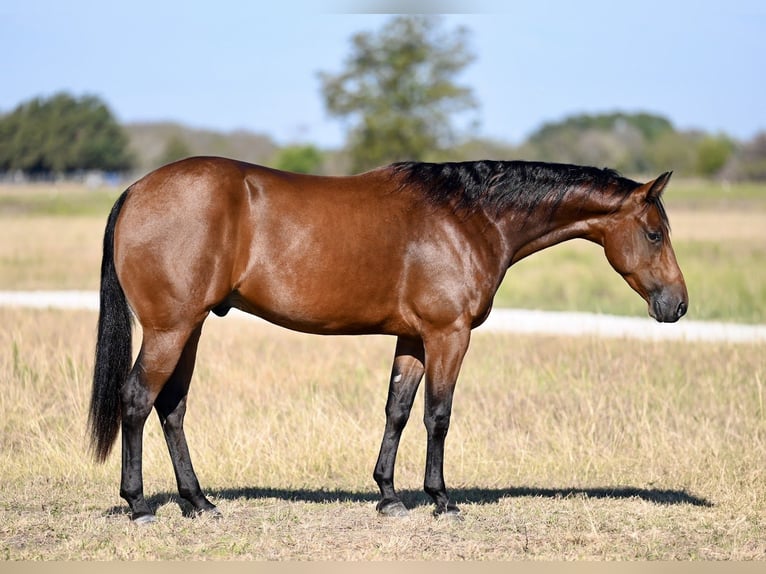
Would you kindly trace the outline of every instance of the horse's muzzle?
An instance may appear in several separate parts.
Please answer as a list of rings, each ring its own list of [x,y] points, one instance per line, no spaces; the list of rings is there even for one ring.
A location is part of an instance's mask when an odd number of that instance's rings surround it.
[[[675,296],[662,292],[651,298],[649,306],[649,313],[652,318],[659,322],[670,323],[678,321],[688,311],[688,300],[685,293],[681,296]]]

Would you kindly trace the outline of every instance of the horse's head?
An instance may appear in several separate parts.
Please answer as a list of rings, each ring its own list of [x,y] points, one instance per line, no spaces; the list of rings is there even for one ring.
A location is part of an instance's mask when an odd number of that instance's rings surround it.
[[[688,294],[683,275],[677,263],[670,239],[668,222],[661,200],[661,195],[672,173],[665,173],[654,180],[636,188],[617,211],[609,217],[603,232],[602,240],[606,256],[611,265],[648,304],[649,315],[660,322],[675,322],[686,313],[688,306]]]

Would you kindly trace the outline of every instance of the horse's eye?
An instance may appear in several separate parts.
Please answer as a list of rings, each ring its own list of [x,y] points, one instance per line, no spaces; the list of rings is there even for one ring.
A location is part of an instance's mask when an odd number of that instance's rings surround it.
[[[662,233],[658,231],[649,231],[646,235],[649,241],[655,243],[659,243],[662,239]]]

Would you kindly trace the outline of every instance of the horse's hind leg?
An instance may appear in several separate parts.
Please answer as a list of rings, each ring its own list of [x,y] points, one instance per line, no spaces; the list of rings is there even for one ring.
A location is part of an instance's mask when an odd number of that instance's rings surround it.
[[[122,426],[122,463],[120,495],[127,501],[131,509],[133,522],[145,523],[154,521],[154,514],[143,494],[142,453],[143,431],[146,420],[157,398],[176,366],[193,329],[179,329],[171,331],[159,331],[145,330],[141,350],[129,376],[120,391]]]
[[[159,417],[174,469],[179,494],[193,506],[197,513],[208,512],[217,516],[220,514],[214,505],[204,496],[192,465],[183,427],[188,391],[194,368],[197,347],[203,325],[199,325],[192,333],[186,343],[176,368],[158,396],[154,405]]]
[[[409,513],[394,489],[394,475],[395,461],[402,432],[409,418],[415,395],[424,372],[424,354],[422,341],[399,338],[397,342],[386,407],[386,426],[378,458],[373,475],[380,489],[382,498],[377,507],[378,512],[387,516],[403,516]]]

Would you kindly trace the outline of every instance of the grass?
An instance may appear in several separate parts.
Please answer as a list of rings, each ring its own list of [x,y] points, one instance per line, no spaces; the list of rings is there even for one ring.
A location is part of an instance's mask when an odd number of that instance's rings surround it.
[[[689,179],[672,179],[665,196],[666,201],[670,210],[682,208],[697,210],[712,210],[716,211],[729,210],[754,209],[761,211],[766,210],[766,187],[761,183],[722,183],[710,181]]]
[[[57,184],[0,185],[0,214],[6,217],[23,216],[36,216],[75,217],[90,216],[105,217],[108,212],[122,190],[117,188],[90,188],[79,184],[69,183]]]
[[[73,216],[63,217],[44,215],[36,216],[18,215],[11,217],[0,217],[0,289],[9,290],[58,289],[98,289],[102,246],[105,218],[92,216]]]
[[[470,560],[548,559],[766,560],[766,485],[763,480],[766,434],[764,345],[699,344],[475,334],[458,383],[445,467],[447,482],[466,519],[459,523],[431,519],[429,501],[421,492],[425,445],[421,391],[398,456],[397,482],[413,512],[409,520],[383,520],[374,513],[377,493],[371,474],[384,423],[383,411],[393,339],[385,337],[332,338],[302,335],[238,318],[209,319],[203,335],[187,418],[187,433],[200,481],[225,516],[219,521],[186,518],[176,496],[172,470],[156,417],[149,420],[145,434],[145,486],[160,521],[150,528],[134,528],[118,495],[119,452],[101,467],[92,463],[86,455],[84,434],[96,316],[93,312],[0,310],[0,434],[0,557],[7,559],[199,559]]]

